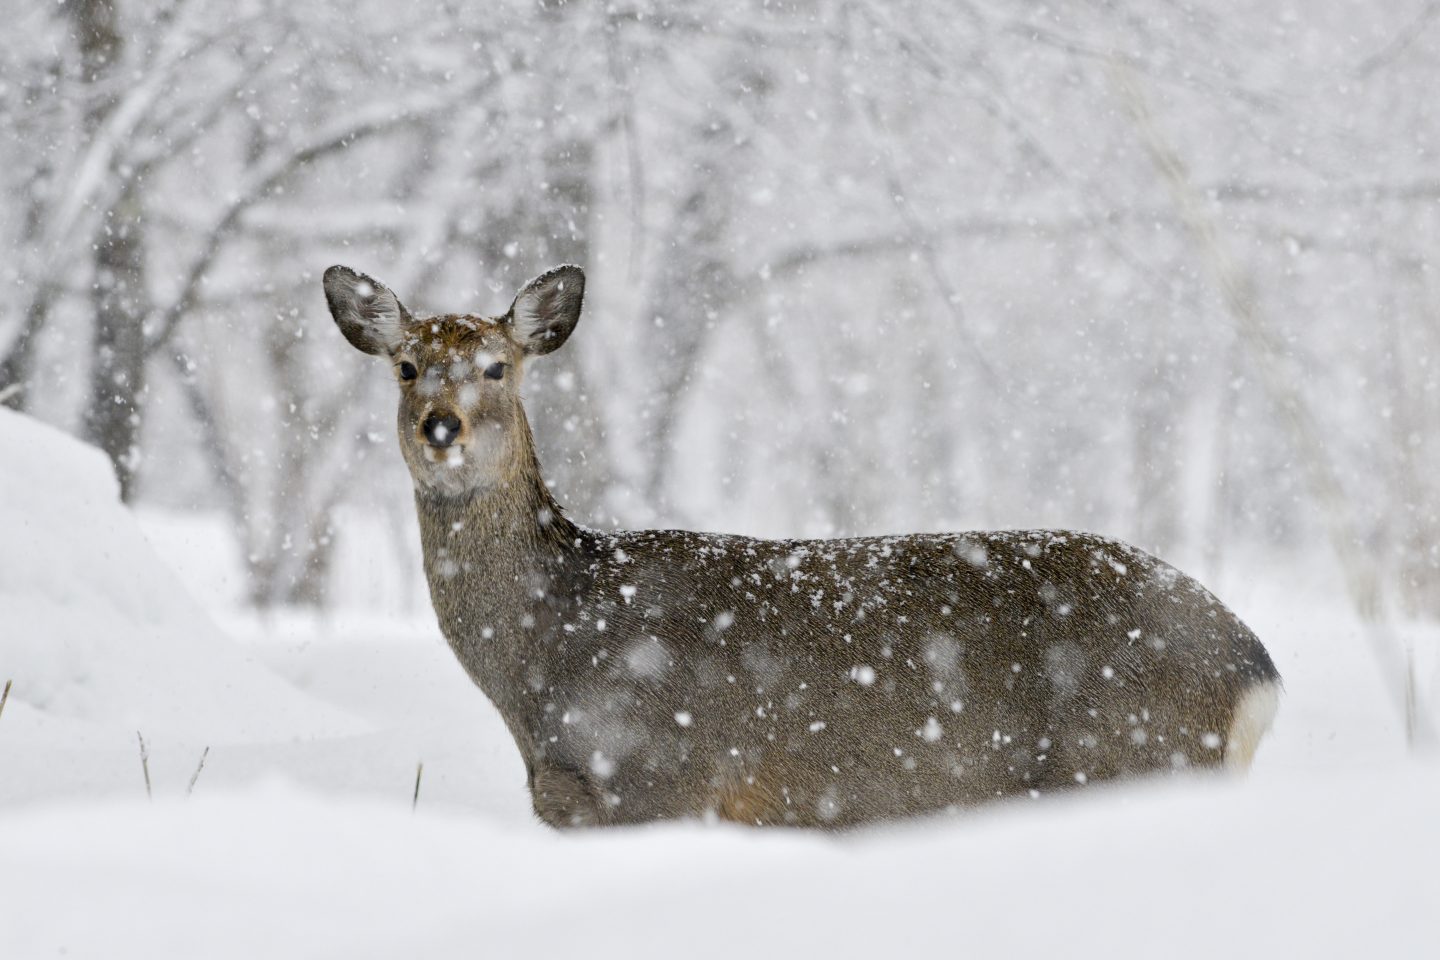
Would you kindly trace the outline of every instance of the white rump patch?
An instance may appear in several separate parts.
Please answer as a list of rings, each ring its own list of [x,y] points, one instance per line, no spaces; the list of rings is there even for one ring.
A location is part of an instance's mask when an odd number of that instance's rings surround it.
[[[1280,689],[1278,683],[1266,682],[1251,687],[1245,691],[1236,707],[1225,744],[1224,764],[1227,769],[1237,772],[1243,772],[1249,768],[1260,741],[1270,728],[1278,707]]]

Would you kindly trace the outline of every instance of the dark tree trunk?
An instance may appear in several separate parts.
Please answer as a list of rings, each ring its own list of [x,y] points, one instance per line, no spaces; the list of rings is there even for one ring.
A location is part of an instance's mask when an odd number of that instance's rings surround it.
[[[736,128],[727,112],[716,110],[703,115],[695,130],[696,151],[687,191],[673,213],[668,235],[660,245],[662,260],[644,319],[657,325],[650,338],[657,353],[653,366],[656,388],[646,401],[648,423],[646,501],[663,519],[677,520],[669,491],[675,464],[675,451],[685,398],[703,359],[711,333],[741,294],[733,266],[735,192],[742,189],[750,162],[750,142]],[[749,109],[759,112],[771,86],[768,77],[757,68],[741,67],[724,84],[747,101]]]
[[[684,399],[696,372],[711,330],[724,312],[735,289],[725,245],[731,215],[729,197],[711,162],[697,164],[691,189],[675,213],[653,301],[645,319],[657,324],[653,341],[660,351],[653,368],[657,387],[649,399],[647,503],[664,516],[673,510],[669,495],[679,423],[684,411]],[[728,126],[720,125],[714,132],[714,145],[730,135]]]
[[[145,390],[145,358],[144,319],[148,312],[142,197],[135,186],[125,191],[106,215],[92,244],[95,252],[92,303],[95,316],[90,395],[84,419],[87,438],[104,450],[114,463],[123,499],[128,502],[134,493],[139,457],[138,443]],[[81,61],[82,80],[90,96],[86,117],[87,131],[93,135],[101,128],[116,103],[123,45],[115,0],[78,0],[68,9],[75,26]]]
[[[1389,390],[1390,447],[1394,459],[1391,503],[1398,505],[1387,514],[1392,552],[1395,557],[1398,600],[1405,616],[1440,622],[1440,491],[1427,441],[1427,425],[1436,423],[1440,413],[1433,389],[1427,389],[1428,368],[1413,359],[1429,357],[1440,339],[1435,334],[1437,317],[1422,293],[1411,312],[1392,302],[1383,321],[1388,339],[1384,380]],[[1423,290],[1419,277],[1410,276],[1414,287]],[[1420,320],[1407,322],[1407,314]]]
[[[1203,536],[1203,568],[1208,581],[1218,585],[1226,562],[1236,509],[1235,444],[1234,437],[1239,389],[1236,379],[1240,361],[1240,341],[1233,337],[1224,349],[1216,400],[1212,439],[1212,475],[1210,497]]]
[[[560,350],[529,367],[527,374],[527,407],[548,481],[560,502],[579,516],[600,521],[611,477],[605,452],[604,420],[599,404],[591,398],[580,349]],[[546,152],[543,164],[548,187],[536,209],[544,219],[531,225],[537,271],[564,262],[586,265],[591,247],[589,219],[593,200],[594,144],[578,137],[562,141]]]
[[[16,410],[24,410],[28,406],[33,369],[35,349],[40,334],[48,320],[52,293],[49,289],[37,292],[31,300],[18,335],[11,344],[0,365],[0,403]]]
[[[535,274],[560,263],[588,264],[591,246],[590,220],[593,197],[594,143],[579,135],[559,140],[539,157],[529,190],[520,191],[508,208],[488,222],[478,245],[487,280],[513,291]],[[606,449],[603,410],[591,397],[583,360],[583,337],[568,348],[545,357],[526,368],[526,406],[547,480],[560,503],[575,515],[597,523],[604,518],[605,494],[612,480]]]
[[[85,417],[85,435],[111,458],[120,482],[122,499],[129,502],[133,496],[139,460],[139,437],[145,390],[145,348],[144,321],[147,311],[145,287],[145,253],[139,197],[127,190],[108,217],[105,228],[96,245],[95,260],[96,273],[92,298],[95,319],[90,396]]]
[[[33,391],[29,390],[38,339],[48,321],[55,290],[52,284],[43,282],[31,293],[15,337],[11,340],[0,364],[0,402],[16,410],[24,410]],[[47,202],[52,191],[54,170],[51,156],[40,150],[33,158],[33,166],[18,201],[25,208],[21,237],[26,245],[41,244],[44,231]],[[26,85],[23,102],[39,104],[49,98],[54,101],[62,72],[61,58],[57,53],[43,79]],[[43,122],[31,123],[23,116],[15,120],[13,133],[18,139],[45,136]]]
[[[1137,525],[1135,535],[1140,546],[1161,556],[1171,556],[1178,542],[1180,529],[1179,465],[1177,459],[1175,432],[1180,421],[1178,400],[1171,384],[1177,372],[1166,368],[1158,357],[1140,384],[1140,395],[1136,398],[1132,435],[1137,504]]]

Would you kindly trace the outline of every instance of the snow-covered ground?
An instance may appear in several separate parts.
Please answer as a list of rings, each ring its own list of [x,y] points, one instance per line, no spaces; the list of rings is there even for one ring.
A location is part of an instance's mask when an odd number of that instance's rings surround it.
[[[1381,684],[1361,628],[1320,579],[1256,562],[1220,590],[1268,644],[1288,684],[1276,727],[1248,780],[1181,779],[1008,804],[977,813],[833,837],[692,824],[559,837],[531,821],[520,762],[498,718],[461,672],[426,616],[381,619],[346,611],[329,621],[230,622],[223,631],[180,583],[204,583],[206,556],[223,569],[223,544],[197,544],[155,522],[157,551],[119,503],[102,456],[50,429],[0,410],[0,682],[15,681],[0,721],[0,957],[851,956],[1436,956],[1440,943],[1440,764],[1406,750],[1401,713]],[[1423,708],[1437,704],[1437,630],[1410,627]],[[148,801],[135,733],[145,735],[154,801]],[[418,807],[411,809],[417,764],[424,762]],[[204,748],[211,748],[192,792],[186,792]]]

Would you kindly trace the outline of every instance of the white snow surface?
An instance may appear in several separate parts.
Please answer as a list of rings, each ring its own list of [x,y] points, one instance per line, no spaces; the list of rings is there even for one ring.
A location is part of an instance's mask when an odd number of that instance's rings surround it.
[[[178,583],[121,505],[104,458],[61,434],[0,410],[0,678],[16,682],[0,721],[0,957],[221,958],[902,956],[1433,957],[1440,946],[1440,764],[1405,747],[1401,714],[1385,693],[1358,625],[1330,595],[1254,563],[1219,590],[1266,641],[1287,683],[1276,726],[1248,779],[1188,776],[1001,804],[981,811],[834,836],[692,823],[561,836],[535,823],[529,812],[522,764],[498,716],[463,674],[428,619],[229,620],[241,640],[228,640]],[[1401,624],[1416,651],[1422,707],[1435,703],[1435,628]],[[154,799],[147,801],[133,732],[145,731]],[[199,542],[173,545],[192,564],[225,548]],[[211,748],[192,795],[186,789],[204,747]],[[425,761],[418,807],[411,809],[417,763]]]
[[[1362,777],[1310,778],[1261,787],[1210,782],[1105,792],[1039,809],[1020,803],[943,824],[923,822],[846,838],[679,825],[574,837],[511,829],[472,815],[412,815],[401,805],[327,799],[277,785],[207,799],[68,805],[11,816],[0,824],[0,905],[8,956],[135,957],[718,957],[1290,957],[1430,957],[1440,939],[1440,841],[1432,824],[1440,776],[1432,767],[1389,771],[1382,790]]]

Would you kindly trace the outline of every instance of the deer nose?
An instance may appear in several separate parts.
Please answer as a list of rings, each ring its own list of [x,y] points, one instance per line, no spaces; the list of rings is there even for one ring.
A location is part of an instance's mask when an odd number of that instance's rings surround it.
[[[425,438],[430,445],[437,448],[446,448],[452,445],[457,438],[461,428],[461,422],[457,416],[450,412],[431,412],[422,423],[422,432]]]

